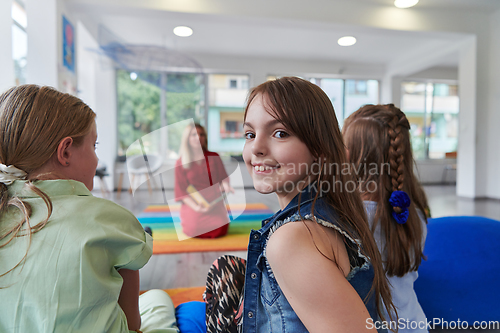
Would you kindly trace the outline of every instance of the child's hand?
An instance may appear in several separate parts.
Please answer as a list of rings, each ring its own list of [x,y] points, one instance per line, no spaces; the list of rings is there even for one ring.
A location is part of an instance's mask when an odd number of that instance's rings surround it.
[[[226,194],[231,193],[235,193],[234,187],[233,189],[228,182],[222,182],[223,187]]]
[[[209,211],[210,209],[210,207],[208,207],[201,205],[197,205],[194,209],[196,212],[201,213],[205,213]]]

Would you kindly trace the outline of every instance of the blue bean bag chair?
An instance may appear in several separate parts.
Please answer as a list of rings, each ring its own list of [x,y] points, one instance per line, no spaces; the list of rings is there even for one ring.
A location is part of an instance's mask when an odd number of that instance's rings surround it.
[[[429,219],[428,232],[424,253],[427,257],[427,261],[422,261],[419,271],[419,276],[414,285],[418,299],[429,321],[436,319],[450,322],[459,320],[472,325],[474,321],[491,321],[500,320],[500,221],[474,216],[454,216]]]
[[[176,314],[177,325],[181,333],[206,333],[205,310],[205,303],[198,301],[190,301],[178,305],[175,310]]]

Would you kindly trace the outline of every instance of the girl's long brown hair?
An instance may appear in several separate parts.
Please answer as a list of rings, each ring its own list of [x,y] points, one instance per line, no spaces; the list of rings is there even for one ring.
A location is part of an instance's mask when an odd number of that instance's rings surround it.
[[[0,182],[0,234],[1,248],[6,246],[17,237],[28,236],[30,245],[32,235],[43,228],[48,222],[52,212],[52,203],[49,196],[32,184],[37,180],[49,175],[37,175],[36,171],[48,162],[55,153],[61,140],[67,137],[72,137],[75,145],[82,144],[84,136],[90,132],[95,118],[95,113],[77,97],[59,92],[52,88],[33,85],[22,85],[10,89],[0,95],[0,163],[8,166],[12,165],[27,173],[27,181],[25,186],[42,198],[47,206],[47,218],[33,227],[30,223],[31,205],[16,196],[11,197],[8,192],[8,186]],[[9,220],[4,220],[4,214],[12,208],[21,210],[20,220],[13,223]],[[12,271],[24,261],[30,246],[19,263],[6,272],[0,272],[0,278]]]
[[[387,280],[384,273],[380,255],[367,223],[363,204],[356,186],[352,187],[348,185],[353,179],[351,175],[342,173],[342,167],[347,161],[345,148],[332,103],[328,97],[321,88],[305,80],[295,77],[282,77],[282,78],[266,82],[254,88],[250,92],[245,113],[245,118],[251,103],[258,96],[264,97],[267,103],[268,112],[279,121],[305,144],[311,153],[322,161],[322,171],[317,173],[317,185],[319,189],[325,189],[323,193],[327,203],[335,210],[339,217],[338,224],[354,239],[360,239],[362,246],[361,251],[370,259],[374,269],[374,279],[371,291],[365,300],[374,292],[379,316],[383,319],[382,300],[388,309],[394,309]],[[313,210],[317,197],[313,201]],[[334,257],[333,262],[338,265]],[[351,245],[346,242],[346,247]]]
[[[361,191],[365,197],[378,202],[372,230],[380,223],[381,231],[385,238],[386,272],[388,276],[402,276],[411,271],[416,271],[424,257],[423,252],[422,236],[424,231],[418,214],[417,208],[423,213],[427,211],[428,206],[425,194],[413,172],[414,162],[410,140],[410,125],[404,113],[392,104],[386,105],[365,105],[345,119],[343,130],[344,139],[349,153],[349,161],[356,172]],[[403,224],[398,224],[392,216],[393,208],[388,201],[392,193],[397,190],[404,191],[409,195],[411,201],[408,220]]]

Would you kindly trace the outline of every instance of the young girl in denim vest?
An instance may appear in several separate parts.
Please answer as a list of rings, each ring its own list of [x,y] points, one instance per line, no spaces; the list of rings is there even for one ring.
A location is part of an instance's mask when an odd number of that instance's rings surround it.
[[[168,295],[160,290],[153,290],[139,296],[139,268],[146,264],[152,254],[152,239],[145,233],[137,219],[126,209],[107,200],[93,197],[91,193],[98,159],[95,152],[97,136],[94,112],[78,98],[47,87],[25,85],[12,88],[0,95],[0,332],[25,333],[39,333],[99,332],[122,333],[147,331],[177,333],[173,305]]]
[[[424,192],[413,172],[414,161],[410,141],[410,125],[404,113],[392,104],[386,105],[367,105],[350,115],[344,123],[343,132],[350,163],[355,172],[368,217],[368,221],[383,259],[386,273],[390,283],[393,302],[398,312],[399,320],[398,324],[399,332],[405,333],[414,332],[427,332],[425,315],[419,303],[413,287],[418,275],[417,271],[423,257],[423,251],[427,230],[425,213],[428,206]]]
[[[392,304],[379,253],[369,229],[360,196],[351,178],[342,172],[342,166],[347,162],[345,150],[333,107],[328,97],[318,86],[297,77],[285,77],[259,85],[251,90],[244,116],[244,130],[246,139],[243,156],[256,190],[261,193],[277,195],[281,210],[262,222],[262,228],[251,232],[243,283],[241,276],[224,286],[208,288],[207,324],[209,332],[222,331],[237,332],[231,325],[239,325],[240,331],[251,333],[262,332],[351,332],[377,331],[383,304]],[[227,310],[220,311],[221,303],[230,303],[239,296],[231,287],[244,288],[243,300],[233,317]],[[211,274],[231,273],[242,265],[230,257],[228,263],[217,262]],[[222,298],[217,305],[210,302],[217,293]]]

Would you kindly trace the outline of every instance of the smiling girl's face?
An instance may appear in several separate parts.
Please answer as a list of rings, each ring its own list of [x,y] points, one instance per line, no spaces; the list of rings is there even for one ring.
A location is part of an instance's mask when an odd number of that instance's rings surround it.
[[[248,170],[252,177],[255,189],[261,193],[269,193],[276,192],[282,209],[309,183],[308,175],[315,159],[307,147],[301,140],[288,130],[266,110],[266,99],[261,95],[257,95],[253,100],[248,108],[244,126],[246,142],[243,151],[243,157]]]

